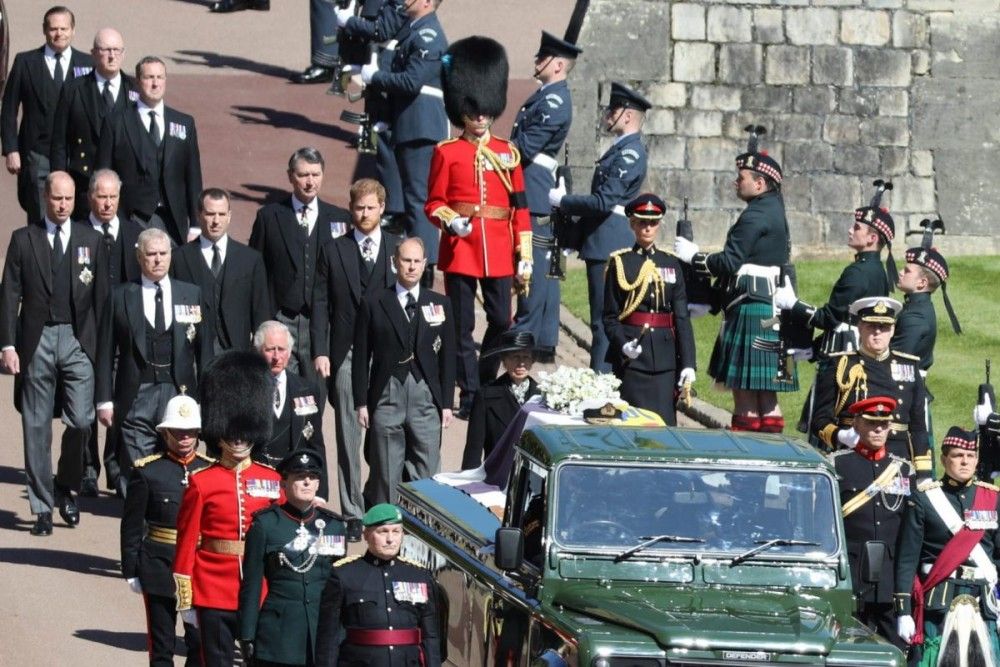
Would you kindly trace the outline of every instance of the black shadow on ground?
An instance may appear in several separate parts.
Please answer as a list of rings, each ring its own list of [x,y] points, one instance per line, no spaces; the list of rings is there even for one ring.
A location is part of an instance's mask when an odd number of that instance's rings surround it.
[[[0,466],[0,483],[4,483],[20,485],[25,485],[26,479],[22,469],[8,466]]]
[[[147,638],[145,633],[131,632],[118,632],[101,629],[80,629],[74,632],[74,636],[85,640],[126,650],[140,652],[147,652]]]
[[[100,495],[96,498],[82,497],[77,496],[77,503],[82,513],[98,516],[120,519],[122,514],[123,505],[123,501],[112,493],[110,494],[105,493]]]
[[[0,548],[0,563],[7,563],[65,570],[85,574],[120,579],[120,565],[118,560],[77,552],[70,552],[36,548]]]
[[[325,138],[351,143],[356,139],[357,135],[353,129],[347,129],[341,126],[318,122],[303,114],[266,107],[234,105],[232,115],[243,123],[267,125],[279,129],[294,129]]]
[[[178,64],[187,64],[206,67],[210,69],[235,69],[267,76],[286,79],[297,73],[286,68],[256,61],[237,56],[231,56],[209,51],[193,50],[179,50],[175,52],[188,58],[172,56],[171,60]],[[195,4],[206,4],[190,0],[181,0]]]
[[[240,186],[245,191],[234,191],[230,193],[232,200],[252,202],[262,206],[266,204],[278,202],[282,201],[288,198],[290,193],[287,189],[279,188],[270,185],[258,184],[244,183]]]

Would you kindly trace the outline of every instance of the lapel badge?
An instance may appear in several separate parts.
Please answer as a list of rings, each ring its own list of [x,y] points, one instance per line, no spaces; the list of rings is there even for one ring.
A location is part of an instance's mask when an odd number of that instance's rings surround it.
[[[441,336],[436,336],[433,342],[432,347],[435,354],[439,352],[442,346]]]
[[[193,342],[196,336],[197,332],[194,324],[189,324],[186,330],[186,337],[189,342]]]
[[[314,433],[314,428],[311,422],[307,421],[302,430],[302,434],[305,439],[310,440]],[[306,463],[308,462],[308,455],[303,455],[302,459],[305,459],[301,462]]]
[[[80,280],[86,287],[90,285],[94,278],[93,274],[88,267],[85,266],[81,271],[79,275]]]

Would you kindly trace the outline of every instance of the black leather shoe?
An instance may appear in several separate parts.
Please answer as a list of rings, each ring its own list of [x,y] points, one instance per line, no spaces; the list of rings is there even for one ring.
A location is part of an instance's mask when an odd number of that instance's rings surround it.
[[[454,415],[455,418],[465,421],[468,421],[470,417],[471,411],[469,407],[464,406],[459,408],[459,409]]]
[[[246,0],[220,0],[214,2],[210,8],[210,12],[215,13],[227,13],[245,10],[251,8],[254,3],[249,2]]]
[[[30,530],[31,535],[38,536],[48,536],[52,534],[53,530],[52,516],[51,512],[45,512],[37,515],[36,521]]]
[[[93,478],[85,478],[81,483],[81,488],[79,494],[80,497],[98,497],[99,494],[97,480]]]
[[[56,488],[56,500],[60,516],[69,526],[74,527],[80,523],[80,515],[78,507],[71,491],[67,489]]]
[[[254,10],[261,11],[270,11],[270,0],[258,0],[252,4],[250,8]]]
[[[349,542],[360,542],[362,538],[363,528],[362,521],[359,519],[348,519],[346,523],[346,537]]]
[[[293,82],[299,84],[312,84],[329,83],[334,79],[335,69],[331,67],[316,65],[311,65],[302,72],[297,74],[292,77]]]

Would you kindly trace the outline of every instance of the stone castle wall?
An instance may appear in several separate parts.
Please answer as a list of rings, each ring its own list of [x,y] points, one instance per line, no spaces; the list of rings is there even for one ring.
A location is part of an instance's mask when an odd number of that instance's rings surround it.
[[[949,233],[939,244],[945,252],[1000,253],[993,217],[1000,209],[1000,188],[994,184],[1000,134],[1000,2],[993,0],[784,0],[768,1],[686,0],[593,0],[579,41],[584,53],[570,77],[574,100],[574,125],[569,138],[576,190],[588,188],[593,162],[612,140],[599,132],[597,119],[613,79],[635,86],[653,103],[644,131],[650,158],[645,188],[664,196],[675,208],[687,196],[698,242],[718,245],[743,206],[733,193],[734,156],[745,149],[747,123],[762,124],[769,129],[762,146],[782,164],[785,177],[783,189],[796,254],[827,254],[843,250],[852,210],[870,199],[874,178],[891,178],[895,188],[885,199],[896,221],[897,237],[926,217],[942,217]],[[919,238],[897,239],[896,249],[917,243]],[[672,225],[665,225],[664,234],[672,239]]]

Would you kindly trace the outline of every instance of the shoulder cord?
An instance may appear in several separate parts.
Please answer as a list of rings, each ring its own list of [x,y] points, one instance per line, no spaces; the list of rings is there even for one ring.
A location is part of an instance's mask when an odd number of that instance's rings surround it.
[[[654,286],[654,292],[657,308],[663,303],[664,282],[656,266],[650,259],[646,259],[640,268],[634,282],[630,283],[625,276],[623,263],[617,255],[613,260],[615,267],[618,286],[622,291],[627,293],[624,306],[618,318],[621,322],[635,311],[645,298],[652,283]]]
[[[866,373],[862,364],[856,364],[845,374],[849,360],[847,356],[842,356],[838,363],[836,374],[836,379],[839,391],[838,399],[833,416],[835,420],[847,404],[850,397],[851,388],[855,388],[855,400],[860,400],[862,392],[866,398],[868,394]]]

